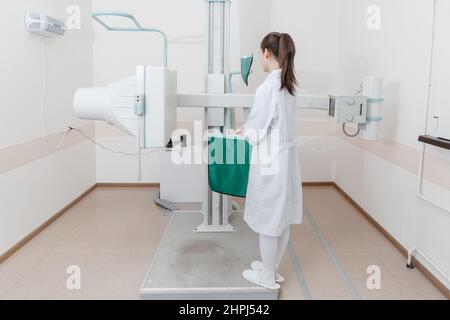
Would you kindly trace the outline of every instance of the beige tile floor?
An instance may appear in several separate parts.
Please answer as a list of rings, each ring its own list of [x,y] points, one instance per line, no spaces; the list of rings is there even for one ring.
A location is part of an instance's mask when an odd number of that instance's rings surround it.
[[[0,266],[0,299],[139,299],[138,291],[170,217],[164,215],[165,211],[155,205],[152,200],[157,189],[151,188],[97,188],[85,198]],[[352,285],[363,299],[444,299],[443,295],[418,271],[405,269],[405,258],[345,199],[333,187],[306,187],[304,191],[305,205],[321,230]],[[298,259],[312,298],[317,299],[353,299],[352,294],[309,220],[306,216],[302,225],[292,227],[291,240],[293,251]],[[300,286],[298,276],[290,255],[286,253],[280,269],[286,280],[280,293],[280,299],[304,299],[305,295]],[[66,285],[68,275],[66,271],[69,265],[78,265],[82,271],[82,290],[69,291]],[[367,268],[370,264],[378,266],[381,271],[381,290],[371,290],[367,288]]]

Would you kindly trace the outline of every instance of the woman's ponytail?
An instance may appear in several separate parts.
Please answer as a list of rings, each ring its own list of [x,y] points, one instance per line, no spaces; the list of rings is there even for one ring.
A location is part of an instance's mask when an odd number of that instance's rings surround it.
[[[261,43],[261,50],[267,49],[273,54],[278,61],[282,70],[281,75],[281,90],[286,89],[291,95],[295,95],[296,87],[298,84],[295,73],[294,59],[295,59],[296,50],[294,42],[290,35],[286,33],[282,33],[272,32],[265,37]]]
[[[295,45],[290,35],[285,33],[280,34],[279,49],[279,60],[280,66],[282,70],[281,78],[282,84],[281,89],[286,88],[291,95],[294,95],[296,89],[297,81],[295,73],[294,60],[296,52]]]

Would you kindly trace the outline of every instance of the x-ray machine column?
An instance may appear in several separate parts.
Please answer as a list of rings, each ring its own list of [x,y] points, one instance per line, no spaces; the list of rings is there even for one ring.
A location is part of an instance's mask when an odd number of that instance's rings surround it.
[[[206,31],[206,92],[209,94],[224,94],[226,91],[226,80],[229,76],[230,20],[230,0],[207,0],[206,5],[205,23]],[[203,223],[194,230],[198,232],[230,232],[235,231],[235,228],[229,224],[228,219],[229,212],[231,208],[231,199],[224,195],[213,192],[209,189],[207,166],[205,166],[204,175],[203,211],[204,219]],[[204,129],[224,131],[225,127],[225,108],[210,108],[206,107],[204,113]]]

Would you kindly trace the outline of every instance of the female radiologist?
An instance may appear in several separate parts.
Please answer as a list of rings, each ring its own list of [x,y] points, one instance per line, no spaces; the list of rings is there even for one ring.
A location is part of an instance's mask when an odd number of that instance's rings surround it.
[[[244,219],[251,229],[259,234],[259,241],[261,260],[251,263],[251,268],[242,272],[244,278],[253,283],[271,289],[280,289],[279,283],[284,281],[283,277],[277,272],[287,247],[289,239],[289,228],[291,224],[300,224],[302,220],[302,195],[301,178],[296,147],[296,123],[295,88],[297,84],[294,67],[295,45],[289,34],[272,32],[261,41],[261,62],[263,70],[270,74],[256,92],[254,105],[244,127],[235,132],[245,135],[253,147],[245,207]]]

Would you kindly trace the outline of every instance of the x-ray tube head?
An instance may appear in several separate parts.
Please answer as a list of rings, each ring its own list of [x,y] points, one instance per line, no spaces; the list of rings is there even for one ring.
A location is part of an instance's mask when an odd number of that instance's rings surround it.
[[[167,68],[142,66],[136,70],[144,70],[135,76],[122,79],[104,87],[81,88],[76,91],[73,101],[75,114],[82,119],[105,121],[117,127],[124,132],[134,136],[138,136],[138,121],[143,120],[142,136],[140,140],[143,148],[164,147],[170,140],[172,134],[176,127],[177,81],[176,72],[165,69]],[[143,110],[136,114],[135,100],[138,95],[144,102]]]

